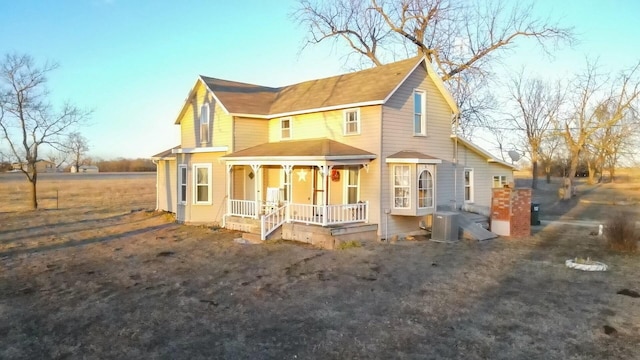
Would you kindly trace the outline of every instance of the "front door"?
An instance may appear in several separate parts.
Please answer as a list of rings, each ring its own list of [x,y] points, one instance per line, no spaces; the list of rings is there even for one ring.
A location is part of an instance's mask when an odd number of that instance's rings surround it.
[[[255,185],[256,179],[256,175],[251,167],[244,165],[244,185],[245,183],[244,199],[246,200],[255,201],[255,194],[256,190]]]
[[[314,168],[313,173],[313,205],[325,205],[325,191],[326,185],[325,183],[326,179],[317,168]]]

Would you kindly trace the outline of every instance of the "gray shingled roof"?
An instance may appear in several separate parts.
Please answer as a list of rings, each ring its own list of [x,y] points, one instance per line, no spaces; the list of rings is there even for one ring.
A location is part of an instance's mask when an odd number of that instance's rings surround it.
[[[264,116],[336,106],[385,100],[400,83],[417,65],[422,57],[415,57],[409,59],[365,70],[332,77],[308,81],[292,85],[276,88],[219,79],[203,76],[201,78],[222,104],[230,113],[260,115]]]
[[[234,158],[249,157],[253,158],[260,157],[266,157],[270,158],[279,157],[321,157],[325,158],[350,156],[363,157],[374,159],[376,155],[361,149],[357,148],[329,139],[309,139],[307,140],[295,140],[261,144],[256,146],[245,149],[223,156],[223,158]]]
[[[181,146],[179,145],[161,152],[152,156],[151,158],[154,159],[162,159],[173,158],[177,157],[172,152],[172,150],[175,149],[181,148]]]

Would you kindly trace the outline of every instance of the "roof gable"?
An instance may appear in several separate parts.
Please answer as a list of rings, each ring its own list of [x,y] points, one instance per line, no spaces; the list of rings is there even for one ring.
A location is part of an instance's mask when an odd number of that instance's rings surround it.
[[[439,77],[423,56],[408,59],[364,70],[331,77],[307,81],[278,88],[201,76],[193,88],[180,114],[181,117],[200,81],[213,96],[225,112],[233,115],[271,118],[296,114],[359,106],[384,104],[419,66],[423,66],[453,112],[458,113],[456,104]]]

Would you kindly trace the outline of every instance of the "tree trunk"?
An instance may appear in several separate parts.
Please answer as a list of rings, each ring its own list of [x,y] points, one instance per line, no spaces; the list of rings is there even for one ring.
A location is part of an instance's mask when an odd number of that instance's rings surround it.
[[[531,188],[533,189],[537,189],[538,171],[538,163],[537,156],[533,155],[532,158],[532,183]]]
[[[551,167],[548,165],[546,165],[545,168],[546,179],[546,183],[549,184],[551,183]]]
[[[31,201],[32,209],[35,210],[38,208],[37,195],[37,174],[34,174],[33,178],[30,181],[32,186],[31,187]]]
[[[609,171],[610,177],[609,182],[614,183],[615,170],[615,166],[611,166],[610,168],[609,166]]]
[[[595,167],[592,161],[587,161],[588,171],[588,184],[590,184],[590,185],[595,183]]]
[[[579,160],[579,156],[577,154],[576,156],[572,156],[570,163],[570,167],[567,180],[568,179],[569,180],[563,197],[563,200],[570,200],[572,196],[573,192],[573,179],[576,173],[578,165]]]

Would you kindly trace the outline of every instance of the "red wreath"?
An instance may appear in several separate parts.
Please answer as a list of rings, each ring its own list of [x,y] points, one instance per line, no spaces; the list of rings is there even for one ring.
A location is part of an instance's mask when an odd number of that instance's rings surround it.
[[[340,180],[340,172],[337,170],[333,170],[332,168],[331,175],[331,179],[332,181],[337,182]]]

